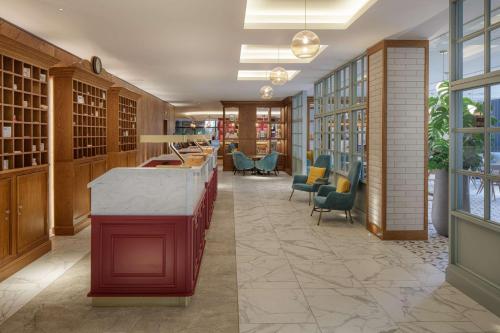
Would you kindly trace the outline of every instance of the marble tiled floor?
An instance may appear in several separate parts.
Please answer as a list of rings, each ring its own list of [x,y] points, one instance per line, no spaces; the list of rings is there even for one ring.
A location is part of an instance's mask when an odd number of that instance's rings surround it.
[[[321,226],[316,226],[317,216],[309,217],[311,209],[307,203],[307,194],[295,192],[292,202],[287,201],[290,191],[290,178],[283,175],[279,177],[237,176],[233,179],[234,209],[236,228],[236,254],[238,277],[240,332],[354,332],[500,332],[500,319],[445,282],[444,273],[396,242],[383,242],[370,234],[359,224],[350,225],[342,214],[325,213]]]
[[[88,228],[74,236],[56,237],[52,237],[52,251],[43,256],[31,264],[0,283],[0,324],[17,311],[38,294],[62,275],[90,251],[90,228]]]
[[[225,173],[220,176],[219,193],[211,229],[207,235],[207,244],[195,298],[189,308],[92,308],[86,296],[89,286],[89,229],[72,238],[55,238],[55,250],[0,284],[1,333],[20,332],[217,332],[274,333],[328,332],[355,333],[390,332],[500,332],[500,319],[445,282],[443,272],[395,242],[383,242],[371,235],[359,224],[349,225],[342,214],[325,213],[321,226],[316,226],[317,215],[311,217],[306,194],[296,192],[292,201],[288,201],[291,177],[283,175],[278,177],[238,176]]]

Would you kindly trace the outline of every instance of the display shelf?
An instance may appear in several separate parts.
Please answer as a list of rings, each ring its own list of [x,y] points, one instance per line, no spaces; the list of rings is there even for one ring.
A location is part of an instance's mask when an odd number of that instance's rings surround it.
[[[0,144],[0,171],[20,169],[48,164],[48,88],[47,69],[28,63],[7,55],[0,54]]]
[[[137,101],[119,95],[119,147],[120,151],[129,151],[137,149]]]
[[[97,87],[75,79],[73,79],[73,159],[77,159],[97,156],[106,154],[106,125],[107,116],[106,91]]]

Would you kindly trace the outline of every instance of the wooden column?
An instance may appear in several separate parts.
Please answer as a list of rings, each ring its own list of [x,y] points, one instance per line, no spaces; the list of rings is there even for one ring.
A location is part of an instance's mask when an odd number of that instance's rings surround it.
[[[54,234],[59,235],[72,235],[78,232],[91,223],[88,217],[90,210],[90,194],[87,184],[105,172],[107,168],[106,142],[107,90],[113,83],[91,72],[89,63],[85,61],[69,67],[54,67],[50,69],[50,74],[53,78],[54,102],[54,159]]]

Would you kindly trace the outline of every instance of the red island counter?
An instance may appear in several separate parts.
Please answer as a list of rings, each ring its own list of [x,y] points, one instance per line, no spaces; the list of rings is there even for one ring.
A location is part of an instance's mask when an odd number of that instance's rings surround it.
[[[148,304],[159,305],[188,305],[189,297],[194,294],[205,243],[205,230],[209,227],[217,192],[217,148],[198,166],[187,167],[176,162],[177,155],[164,155],[150,160],[136,168],[114,168],[89,184],[91,191],[91,289],[88,295],[96,306],[111,306]]]

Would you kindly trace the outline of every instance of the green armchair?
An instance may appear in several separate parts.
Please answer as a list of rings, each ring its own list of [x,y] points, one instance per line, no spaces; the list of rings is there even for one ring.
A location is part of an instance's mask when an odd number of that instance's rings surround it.
[[[293,179],[292,188],[292,192],[289,198],[289,202],[291,200],[295,190],[307,192],[309,193],[309,206],[311,203],[311,195],[317,192],[321,185],[329,184],[328,180],[332,166],[331,159],[330,155],[319,155],[314,164],[314,167],[325,168],[325,173],[323,178],[318,179],[318,181],[311,185],[306,183],[308,176],[306,175],[294,175]]]
[[[279,155],[275,150],[261,159],[255,162],[255,168],[261,172],[266,173],[274,172],[276,176],[277,174],[277,163]]]
[[[254,161],[246,156],[245,154],[239,151],[233,151],[232,155],[234,166],[234,174],[236,174],[236,172],[243,172],[244,176],[246,171],[252,171],[255,167]]]
[[[357,161],[352,166],[349,172],[348,177],[351,184],[350,187],[350,191],[346,193],[340,193],[336,192],[336,187],[327,185],[320,186],[317,196],[314,199],[314,206],[311,215],[311,217],[314,211],[320,212],[317,225],[320,224],[322,213],[325,211],[337,210],[345,212],[347,220],[347,214],[349,214],[350,222],[353,223],[351,212],[352,208],[353,208],[357,191],[361,173],[361,162]]]

